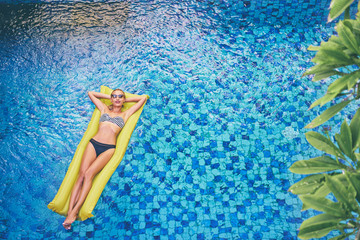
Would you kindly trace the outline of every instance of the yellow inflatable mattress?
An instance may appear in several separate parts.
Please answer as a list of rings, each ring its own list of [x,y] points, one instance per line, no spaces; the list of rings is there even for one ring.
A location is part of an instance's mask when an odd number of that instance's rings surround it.
[[[145,104],[140,109],[130,117],[121,131],[117,138],[116,150],[114,154],[102,171],[96,175],[93,181],[92,187],[78,214],[79,219],[83,221],[93,216],[92,212],[106,184],[120,163],[125,153],[132,133],[136,126],[138,120]],[[54,199],[48,204],[48,208],[62,215],[66,216],[68,211],[70,197],[73,186],[76,181],[80,167],[82,156],[89,141],[97,132],[100,116],[100,112],[96,107],[95,109],[87,129],[82,138],[78,146],[62,183]],[[105,86],[101,86],[101,93],[110,94],[113,90]],[[123,111],[130,108],[136,102],[126,102],[123,106]],[[131,97],[136,97],[137,95],[125,93],[126,98]],[[111,101],[107,99],[101,99],[107,105],[111,104]]]

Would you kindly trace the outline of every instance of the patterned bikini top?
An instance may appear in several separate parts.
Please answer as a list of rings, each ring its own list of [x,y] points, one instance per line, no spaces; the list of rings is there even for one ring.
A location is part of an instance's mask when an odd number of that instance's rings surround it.
[[[112,123],[115,124],[121,128],[123,128],[125,124],[123,118],[119,116],[114,117],[110,117],[108,113],[105,113],[101,115],[100,120],[99,122],[103,122],[107,121]]]

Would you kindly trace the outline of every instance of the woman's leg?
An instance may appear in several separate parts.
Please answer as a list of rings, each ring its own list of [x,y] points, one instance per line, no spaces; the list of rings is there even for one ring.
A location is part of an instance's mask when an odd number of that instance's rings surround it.
[[[74,222],[78,213],[90,190],[92,185],[92,181],[96,174],[100,172],[108,162],[112,156],[115,151],[115,149],[109,149],[101,154],[94,160],[90,166],[86,171],[84,177],[81,190],[77,201],[75,205],[69,213],[63,224],[66,229],[70,229],[72,222]]]
[[[92,144],[88,143],[87,147],[84,152],[82,159],[80,168],[77,180],[73,187],[70,199],[68,214],[71,212],[74,206],[78,200],[80,191],[82,187],[85,174],[86,171],[94,161],[96,158],[96,153],[94,148]]]

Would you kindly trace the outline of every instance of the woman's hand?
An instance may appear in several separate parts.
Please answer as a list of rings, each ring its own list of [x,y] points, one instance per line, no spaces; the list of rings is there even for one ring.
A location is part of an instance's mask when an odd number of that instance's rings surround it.
[[[100,99],[100,98],[109,99],[111,98],[111,96],[106,94],[97,92],[90,91],[89,90],[88,95],[91,100],[100,111],[101,112],[102,112],[107,108],[106,104],[103,103]]]

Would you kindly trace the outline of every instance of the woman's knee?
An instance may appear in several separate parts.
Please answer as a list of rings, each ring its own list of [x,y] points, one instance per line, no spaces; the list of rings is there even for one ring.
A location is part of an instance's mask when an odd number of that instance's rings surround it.
[[[89,169],[85,171],[84,175],[84,179],[88,181],[90,181],[88,180],[92,181],[95,175],[91,169]]]
[[[82,167],[79,171],[78,178],[80,179],[84,179],[85,175],[86,175],[87,169],[82,169]]]

